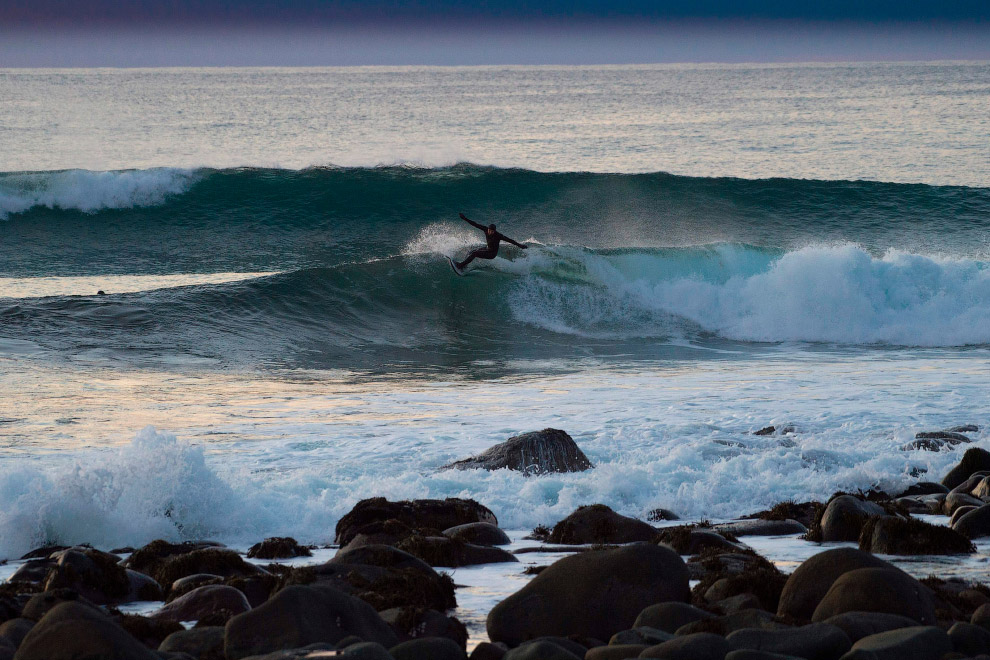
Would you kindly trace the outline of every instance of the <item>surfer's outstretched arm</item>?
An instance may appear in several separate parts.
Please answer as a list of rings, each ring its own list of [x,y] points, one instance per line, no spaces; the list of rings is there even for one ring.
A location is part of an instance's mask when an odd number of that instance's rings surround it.
[[[468,218],[462,213],[460,212],[459,217],[473,226],[483,231],[487,229],[485,226],[473,221]]]
[[[513,245],[522,249],[527,249],[527,245],[519,243],[510,238],[503,235],[499,235],[501,239]]]

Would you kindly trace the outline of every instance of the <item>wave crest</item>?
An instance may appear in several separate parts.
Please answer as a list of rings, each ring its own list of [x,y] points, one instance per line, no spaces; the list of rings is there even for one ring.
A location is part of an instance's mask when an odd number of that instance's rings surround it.
[[[184,193],[200,178],[196,171],[171,168],[157,168],[142,170],[106,171],[71,170],[52,172],[0,174],[0,219],[38,207],[79,210],[88,214],[107,209],[121,209],[142,206],[153,206],[163,203],[168,196]]]

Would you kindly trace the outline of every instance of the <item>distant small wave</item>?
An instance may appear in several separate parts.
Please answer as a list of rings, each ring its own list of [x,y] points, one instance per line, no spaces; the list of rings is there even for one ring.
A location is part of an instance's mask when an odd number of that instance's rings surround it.
[[[170,168],[100,172],[84,170],[69,170],[53,172],[23,173],[9,173],[0,175],[0,219],[5,219],[15,213],[21,213],[36,207],[79,211],[91,213],[106,209],[120,209],[161,204],[167,196],[185,193],[198,178],[196,171]]]

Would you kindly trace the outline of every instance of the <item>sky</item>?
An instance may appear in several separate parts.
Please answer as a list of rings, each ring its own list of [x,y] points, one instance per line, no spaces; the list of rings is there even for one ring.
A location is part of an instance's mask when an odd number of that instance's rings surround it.
[[[125,66],[244,66],[554,64],[607,64],[673,62],[754,62],[990,59],[990,2],[983,0],[936,1],[932,0],[842,0],[813,3],[778,0],[534,0],[414,0],[128,0],[0,0],[0,67]]]

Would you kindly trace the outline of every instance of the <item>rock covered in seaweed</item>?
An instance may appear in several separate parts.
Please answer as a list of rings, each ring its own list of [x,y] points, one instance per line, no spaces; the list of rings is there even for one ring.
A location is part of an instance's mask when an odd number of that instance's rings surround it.
[[[543,430],[521,434],[492,447],[481,454],[445,465],[440,469],[484,469],[488,470],[507,469],[518,471],[528,475],[539,475],[553,473],[580,472],[593,468],[592,464],[570,436],[565,431],[548,428]]]
[[[469,523],[486,522],[497,526],[498,522],[494,513],[474,500],[457,498],[392,501],[380,497],[361,500],[346,514],[336,524],[336,542],[342,546],[346,545],[365,528],[372,527],[376,528],[387,521],[396,521],[403,526],[413,529],[431,529],[439,531]]]
[[[860,549],[871,553],[894,555],[928,555],[967,554],[975,552],[975,548],[967,538],[956,530],[938,525],[932,525],[916,519],[907,519],[891,516],[878,516],[869,519],[864,523],[859,539]]]
[[[273,537],[267,538],[263,541],[252,546],[247,553],[248,558],[269,559],[273,559],[290,558],[302,556],[311,556],[312,553],[309,548],[299,545],[295,539],[290,537]]]

